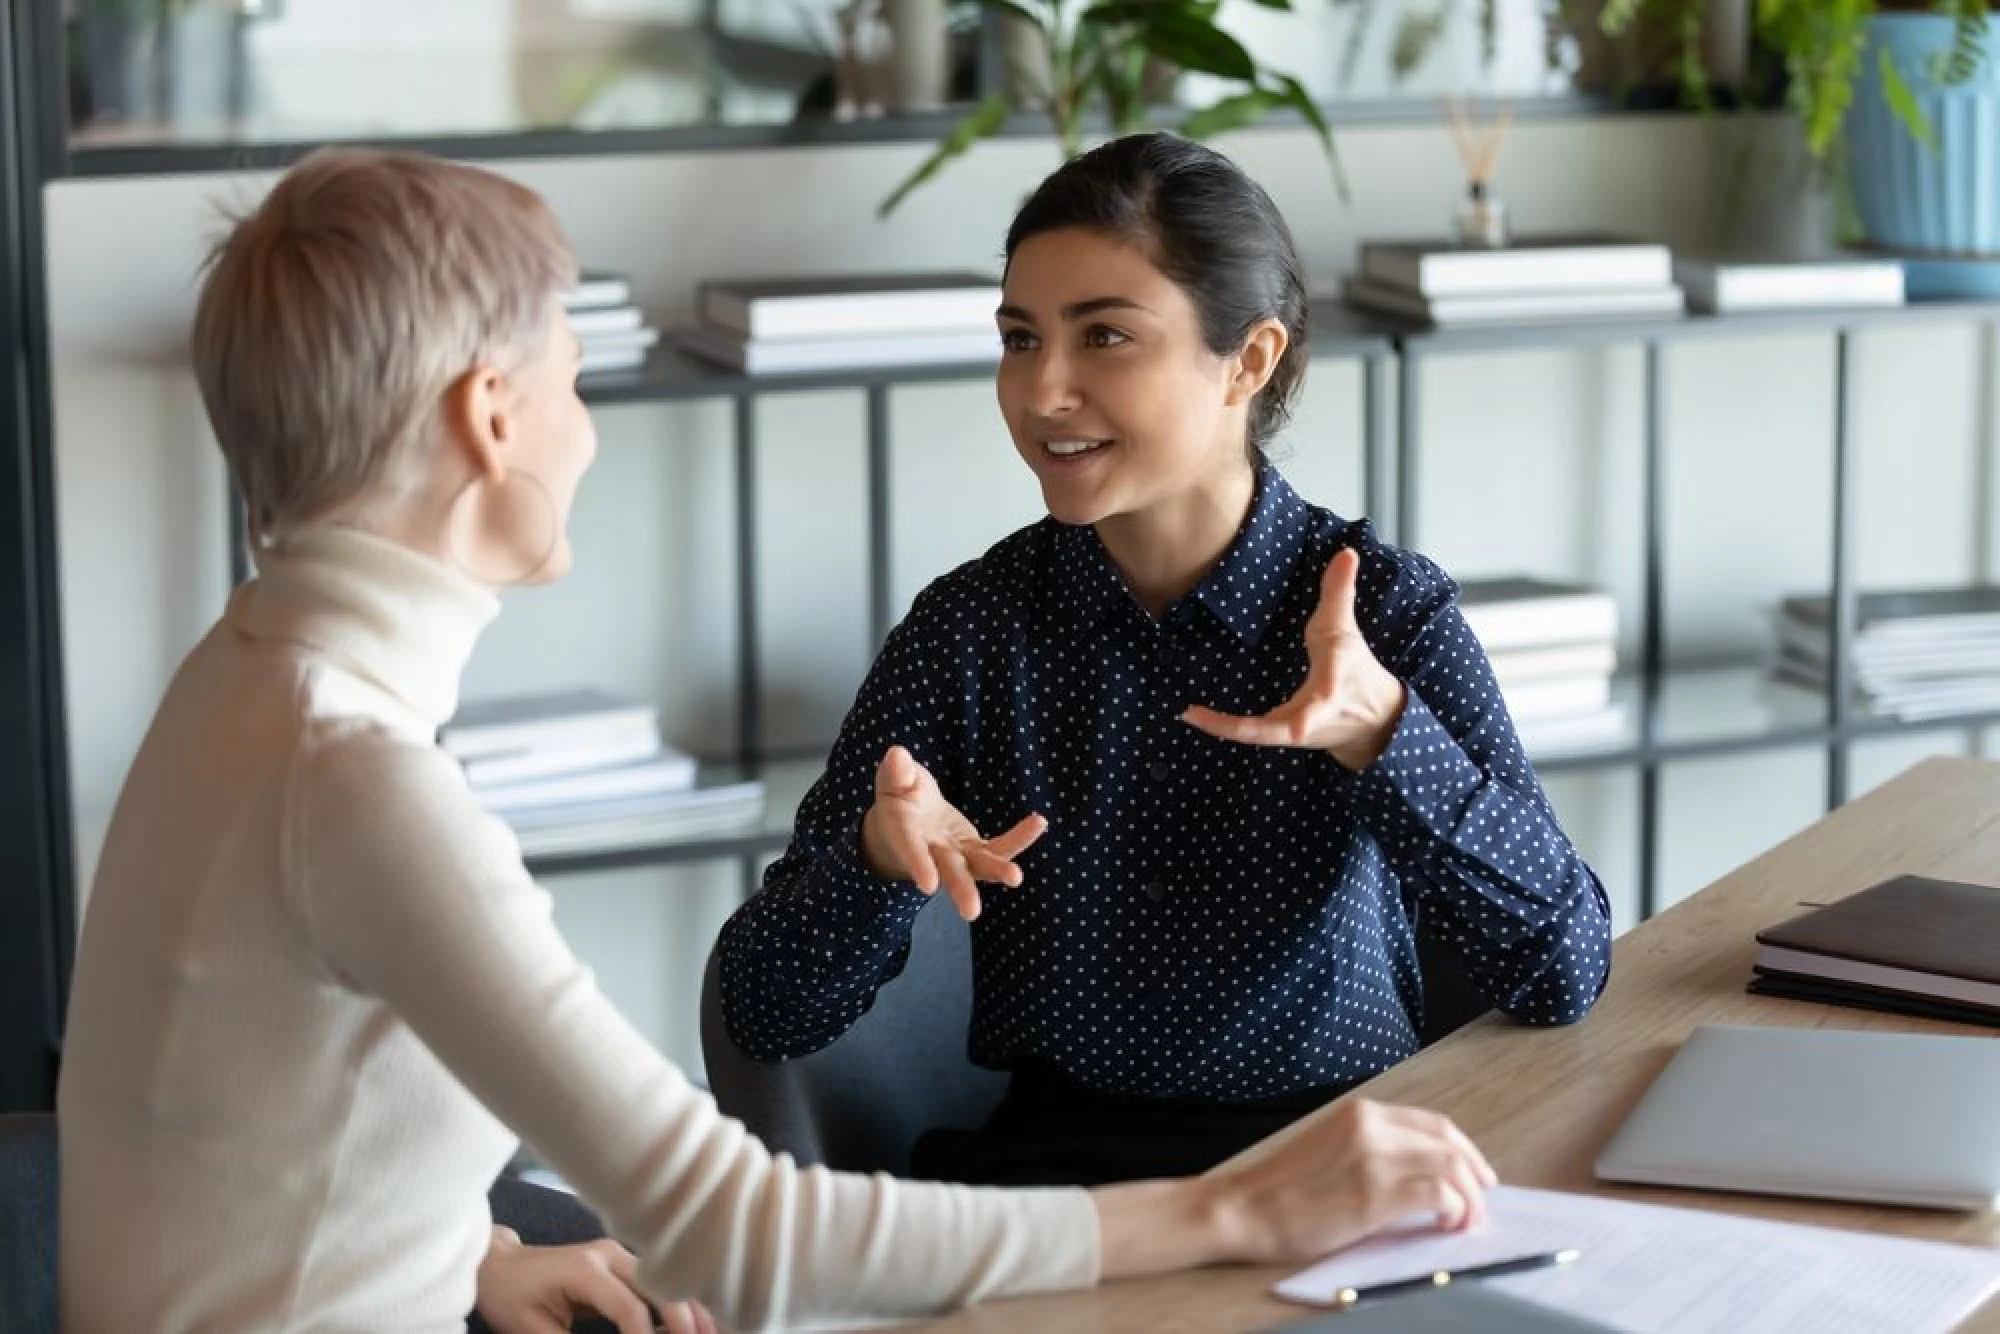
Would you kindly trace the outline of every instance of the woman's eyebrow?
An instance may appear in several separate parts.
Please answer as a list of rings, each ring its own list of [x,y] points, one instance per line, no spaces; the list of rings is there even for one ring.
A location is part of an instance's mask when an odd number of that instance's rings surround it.
[[[1130,298],[1118,296],[1101,296],[1070,303],[1062,307],[1060,313],[1064,321],[1071,321],[1112,310],[1126,310],[1149,311],[1148,307]],[[996,309],[996,317],[1011,319],[1030,324],[1035,322],[1025,309],[1011,304],[1004,304]]]

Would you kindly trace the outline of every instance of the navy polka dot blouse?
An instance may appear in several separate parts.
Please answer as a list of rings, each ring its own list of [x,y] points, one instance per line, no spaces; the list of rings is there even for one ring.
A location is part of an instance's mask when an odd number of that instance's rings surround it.
[[[1361,1081],[1417,1048],[1422,1004],[1412,914],[1457,950],[1483,993],[1504,1011],[1532,1023],[1572,1023],[1590,1008],[1608,977],[1610,913],[1603,887],[1559,827],[1513,729],[1486,658],[1456,607],[1457,586],[1434,564],[1304,501],[1267,467],[1246,527],[1201,585],[1155,620],[1130,595],[1092,529],[1042,520],[929,586],[889,638],[845,721],[825,772],[801,805],[792,844],[721,934],[721,996],[730,1032],[753,1059],[776,1060],[821,1049],[849,1028],[902,966],[924,894],[867,870],[857,839],[879,759],[891,744],[907,745],[958,809],[989,835],[1039,811],[1050,829],[1022,858],[1022,887],[982,886],[984,910],[974,925],[973,1060],[998,1070],[1037,1057],[1089,1087],[1120,1093],[1239,1101]],[[1409,686],[1407,706],[1385,754],[1358,774],[1321,752],[1246,746],[1209,737],[1177,719],[1192,702],[1252,716],[1286,701],[1308,670],[1303,635],[1327,560],[1343,545],[1362,555],[1356,612],[1371,649]]]

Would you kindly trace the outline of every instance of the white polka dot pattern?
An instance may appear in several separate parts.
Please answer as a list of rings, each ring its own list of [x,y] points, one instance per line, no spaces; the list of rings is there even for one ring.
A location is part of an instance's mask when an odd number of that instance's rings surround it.
[[[1251,519],[1204,583],[1155,621],[1132,599],[1092,529],[1043,520],[929,586],[887,641],[844,724],[826,770],[802,804],[792,844],[721,935],[721,996],[731,1033],[754,1059],[777,1060],[823,1048],[851,1026],[902,964],[922,894],[867,871],[856,838],[879,758],[892,743],[907,745],[955,805],[986,833],[1040,811],[1051,828],[1023,858],[1022,888],[987,887],[974,941],[973,1059],[994,1069],[1040,1057],[1088,1086],[1125,1093],[1241,1100],[1361,1081],[1414,1052],[1422,1014],[1411,905],[1461,957],[1483,993],[1504,1011],[1535,1024],[1577,1021],[1601,993],[1609,965],[1609,909],[1603,887],[1558,826],[1503,706],[1486,657],[1456,608],[1457,586],[1430,560],[1376,541],[1369,526],[1306,504],[1274,470],[1264,470]],[[1387,751],[1368,771],[1352,774],[1324,753],[1234,745],[1197,732],[1176,717],[1191,702],[1256,715],[1287,699],[1307,671],[1303,636],[1325,564],[1341,545],[1361,552],[1357,615],[1376,656],[1409,685],[1409,704]]]

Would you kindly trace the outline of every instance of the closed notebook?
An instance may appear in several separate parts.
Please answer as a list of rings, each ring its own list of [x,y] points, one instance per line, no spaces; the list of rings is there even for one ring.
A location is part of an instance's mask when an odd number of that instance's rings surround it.
[[[1809,981],[1821,1000],[1838,991],[1844,1004],[1865,1004],[1871,999],[1918,998],[1951,1007],[1952,1016],[2000,1023],[2000,889],[1906,874],[1759,932],[1755,965],[1764,991],[1785,995],[1784,983]]]
[[[1990,1037],[1785,1027],[1707,1025],[1692,1031],[1601,1153],[1594,1167],[1600,1180],[1963,1210],[1990,1209],[2000,1197],[2000,1044]]]

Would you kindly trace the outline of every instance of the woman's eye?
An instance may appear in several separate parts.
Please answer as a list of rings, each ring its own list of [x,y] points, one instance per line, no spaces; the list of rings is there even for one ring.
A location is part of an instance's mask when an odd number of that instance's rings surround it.
[[[1093,326],[1085,332],[1084,340],[1086,347],[1103,348],[1114,346],[1127,340],[1127,336],[1118,330],[1103,326]]]
[[[1033,335],[1025,329],[1015,328],[1002,331],[1000,336],[1003,349],[1009,352],[1022,352],[1031,350],[1034,345]]]

